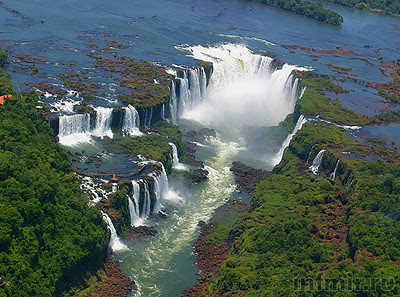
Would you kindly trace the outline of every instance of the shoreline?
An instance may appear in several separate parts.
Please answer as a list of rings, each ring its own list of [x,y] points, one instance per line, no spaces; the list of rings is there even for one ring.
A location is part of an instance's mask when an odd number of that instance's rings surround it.
[[[198,283],[189,288],[184,288],[182,291],[181,297],[196,297],[205,296],[205,291],[211,283],[213,277],[218,275],[221,264],[225,261],[229,253],[232,242],[229,237],[217,244],[210,244],[208,237],[214,232],[216,232],[218,225],[221,221],[231,216],[232,212],[243,213],[248,211],[248,206],[244,203],[234,200],[229,200],[215,210],[213,215],[208,222],[200,221],[199,225],[201,228],[198,238],[193,245],[196,261],[193,263],[197,264],[199,270],[196,274],[198,275],[197,279]]]

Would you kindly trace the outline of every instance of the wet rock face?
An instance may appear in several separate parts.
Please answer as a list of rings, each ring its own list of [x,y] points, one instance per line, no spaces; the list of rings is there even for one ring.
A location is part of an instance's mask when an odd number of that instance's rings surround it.
[[[144,237],[149,236],[154,236],[157,234],[157,230],[153,227],[145,226],[140,226],[136,227],[131,227],[128,232],[126,236],[124,236],[124,239],[126,239],[130,241],[131,243],[135,243],[139,241]]]
[[[125,276],[121,268],[117,267],[117,263],[109,258],[106,259],[105,265],[105,269],[107,280],[102,284],[101,289],[93,294],[92,296],[105,297],[127,297],[132,290],[135,284],[129,277]]]
[[[239,189],[242,191],[247,191],[250,195],[254,193],[256,185],[268,177],[269,172],[259,169],[255,169],[244,164],[240,162],[233,162],[230,170],[232,171],[235,176],[235,179]]]

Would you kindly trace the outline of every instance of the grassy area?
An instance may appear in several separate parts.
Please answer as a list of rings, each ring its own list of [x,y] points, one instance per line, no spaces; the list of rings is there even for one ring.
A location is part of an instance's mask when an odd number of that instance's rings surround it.
[[[139,154],[147,158],[158,161],[163,163],[166,171],[170,173],[172,169],[171,146],[170,148],[169,141],[177,145],[178,153],[182,152],[181,130],[176,126],[163,121],[157,123],[151,128],[146,131],[152,133],[139,137],[131,138],[131,139],[116,135],[111,139],[105,138],[102,140],[106,148],[114,152],[131,154],[135,155]]]
[[[307,88],[302,98],[297,101],[296,111],[306,116],[318,116],[322,119],[345,125],[366,125],[374,122],[374,118],[360,115],[354,111],[341,105],[339,98],[333,99],[326,96],[326,92],[333,92],[337,94],[348,93],[349,91],[344,89],[340,86],[331,82],[327,76],[316,74],[312,72],[297,72],[296,74],[301,80],[301,84]]]

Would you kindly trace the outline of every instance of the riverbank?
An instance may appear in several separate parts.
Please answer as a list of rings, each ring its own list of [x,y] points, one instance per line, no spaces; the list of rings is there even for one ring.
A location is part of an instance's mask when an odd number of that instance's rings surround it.
[[[200,221],[199,225],[201,228],[199,237],[193,246],[196,257],[196,262],[198,269],[197,278],[199,283],[192,287],[183,290],[181,296],[184,297],[196,297],[205,296],[208,287],[214,277],[219,275],[219,270],[221,263],[226,260],[232,243],[229,239],[229,235],[227,232],[240,214],[245,212],[249,209],[246,204],[234,200],[230,200],[216,209],[213,215],[208,222]]]
[[[85,284],[81,285],[67,293],[64,297],[71,296],[101,297],[128,297],[134,288],[134,282],[130,278],[125,275],[120,267],[119,267],[117,262],[113,260],[108,256],[104,264],[104,269],[99,270],[88,279],[86,280]]]

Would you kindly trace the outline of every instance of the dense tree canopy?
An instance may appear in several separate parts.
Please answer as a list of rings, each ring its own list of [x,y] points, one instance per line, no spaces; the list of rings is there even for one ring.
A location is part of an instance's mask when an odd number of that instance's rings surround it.
[[[327,1],[349,7],[353,7],[361,9],[374,10],[378,10],[385,13],[390,14],[400,14],[400,1],[384,0],[331,0],[327,0]]]
[[[309,18],[333,25],[338,26],[343,22],[343,17],[331,10],[325,9],[321,3],[316,3],[305,0],[250,0],[252,1],[262,3],[288,11],[303,15]]]
[[[59,296],[77,280],[90,270],[98,269],[102,265],[107,246],[107,230],[99,209],[87,206],[87,200],[79,187],[76,176],[71,173],[71,166],[65,150],[56,143],[51,130],[42,116],[41,109],[37,109],[37,95],[33,92],[23,94],[21,99],[15,92],[12,98],[6,99],[4,105],[0,105],[0,278],[0,296]],[[12,92],[10,80],[0,68],[0,95]]]

